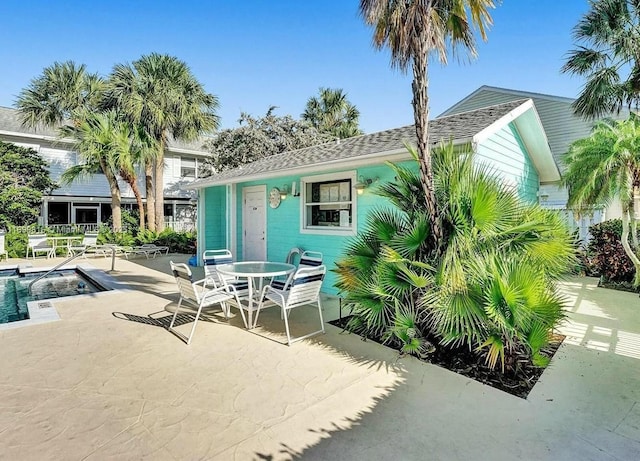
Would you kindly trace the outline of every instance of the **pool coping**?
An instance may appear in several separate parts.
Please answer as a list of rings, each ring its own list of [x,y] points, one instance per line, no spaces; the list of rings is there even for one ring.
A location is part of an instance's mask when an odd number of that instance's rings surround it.
[[[27,302],[27,307],[29,318],[24,320],[0,324],[0,331],[7,330],[52,322],[61,320],[54,301],[59,300],[64,301],[95,297],[128,290],[127,286],[119,282],[105,271],[87,263],[76,263],[78,264],[64,265],[55,270],[76,270],[100,286],[105,291],[99,291],[94,293],[80,294],[73,296],[69,296],[37,300]],[[25,274],[37,272],[46,272],[54,267],[33,267],[29,264],[22,264],[20,265],[8,265],[0,266],[0,270],[5,269],[18,269],[21,273]]]

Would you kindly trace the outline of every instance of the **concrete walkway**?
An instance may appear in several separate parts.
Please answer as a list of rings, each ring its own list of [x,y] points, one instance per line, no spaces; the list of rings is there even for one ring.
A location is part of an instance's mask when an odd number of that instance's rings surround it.
[[[195,459],[243,460],[326,459],[363,460],[640,460],[640,300],[637,295],[596,288],[594,279],[574,278],[562,285],[572,312],[563,332],[569,336],[526,401],[442,369],[408,357],[399,360],[395,352],[327,325],[327,334],[287,347],[278,310],[263,311],[256,333],[245,331],[238,316],[226,322],[220,315],[199,324],[190,347],[164,329],[177,299],[175,284],[168,271],[168,259],[186,260],[178,255],[138,261],[118,260],[114,277],[131,287],[131,291],[55,301],[61,321],[0,332],[0,459],[14,460]],[[300,334],[315,327],[314,309],[302,308],[291,317]],[[335,299],[325,299],[327,320],[338,316]],[[109,259],[89,259],[94,265],[109,269]],[[190,323],[178,327],[188,332]]]

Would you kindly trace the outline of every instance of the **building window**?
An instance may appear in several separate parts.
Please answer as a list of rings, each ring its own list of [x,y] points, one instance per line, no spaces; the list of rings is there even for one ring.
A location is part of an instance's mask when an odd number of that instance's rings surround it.
[[[355,171],[337,174],[325,175],[302,178],[301,183],[303,206],[301,231],[305,233],[354,235],[356,227],[356,202],[353,192],[353,186],[355,182]]]
[[[195,158],[188,158],[180,157],[180,172],[181,170],[180,176],[186,178],[197,178],[197,163]]]

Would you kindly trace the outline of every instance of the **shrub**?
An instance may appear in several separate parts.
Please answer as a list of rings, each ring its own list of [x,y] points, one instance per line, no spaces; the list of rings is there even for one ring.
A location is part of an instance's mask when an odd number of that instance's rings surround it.
[[[365,334],[399,342],[404,352],[420,355],[432,348],[426,338],[437,337],[441,347],[466,347],[482,355],[490,366],[517,366],[514,357],[523,346],[529,352],[534,364],[544,367],[549,360],[539,352],[548,344],[553,330],[564,317],[563,301],[555,289],[555,282],[575,264],[575,249],[571,233],[558,213],[522,202],[510,188],[488,170],[474,166],[471,154],[460,154],[450,145],[433,153],[434,185],[445,233],[439,248],[431,248],[429,223],[419,176],[411,170],[390,164],[396,178],[395,182],[381,186],[379,194],[389,199],[395,208],[380,209],[369,215],[364,231],[351,241],[343,258],[337,264],[338,281],[336,285],[354,315],[347,327]]]
[[[633,264],[626,254],[621,243],[622,227],[622,223],[620,219],[614,219],[590,226],[590,232],[592,237],[588,246],[587,257],[593,267],[596,274],[601,276],[605,282],[624,283],[632,283],[634,278],[635,272]]]

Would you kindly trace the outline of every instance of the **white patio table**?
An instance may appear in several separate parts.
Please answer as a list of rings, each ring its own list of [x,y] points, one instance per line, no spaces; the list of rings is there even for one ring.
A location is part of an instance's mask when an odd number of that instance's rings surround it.
[[[247,310],[248,312],[248,329],[253,329],[256,325],[252,323],[252,316],[254,308],[254,304],[257,300],[254,299],[254,281],[258,278],[258,295],[261,291],[263,278],[288,275],[295,271],[296,266],[287,263],[251,261],[253,262],[236,262],[217,266],[217,270],[222,274],[242,278],[247,278],[249,294]]]
[[[51,241],[53,249],[51,254],[55,255],[57,248],[61,248],[63,247],[67,249],[67,256],[70,256],[71,250],[69,249],[72,245],[72,243],[76,242],[80,243],[83,239],[83,236],[82,235],[78,236],[67,236],[47,237],[47,241]],[[61,246],[60,244],[61,243],[65,246]]]

